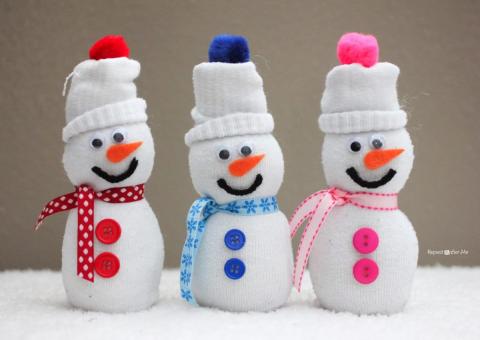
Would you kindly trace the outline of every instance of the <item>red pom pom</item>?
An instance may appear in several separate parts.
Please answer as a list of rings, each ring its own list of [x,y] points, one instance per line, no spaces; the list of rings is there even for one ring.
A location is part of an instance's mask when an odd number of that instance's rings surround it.
[[[337,46],[337,55],[341,64],[347,64],[358,63],[366,67],[370,67],[374,65],[378,62],[379,54],[379,47],[376,38],[372,35],[366,35],[358,33],[346,33],[339,39]]]
[[[129,49],[123,37],[119,35],[110,35],[102,38],[93,44],[89,51],[89,55],[90,59],[98,60],[103,59],[125,57],[129,57]]]

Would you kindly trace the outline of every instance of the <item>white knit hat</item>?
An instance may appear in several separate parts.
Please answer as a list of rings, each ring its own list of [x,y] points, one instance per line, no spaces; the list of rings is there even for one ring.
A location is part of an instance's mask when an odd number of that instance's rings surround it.
[[[248,60],[249,56],[248,44],[245,38],[238,36],[222,35],[214,38],[209,49],[210,62],[197,65],[193,71],[193,81],[195,100],[195,106],[190,113],[196,125],[185,134],[185,142],[188,146],[199,141],[238,135],[259,134],[272,132],[274,127],[273,117],[267,111],[267,105],[263,87],[263,80],[257,72],[254,64]]]
[[[319,118],[319,125],[321,130],[326,133],[352,133],[376,130],[381,131],[400,128],[405,126],[407,121],[407,115],[399,106],[397,95],[396,84],[399,73],[399,68],[391,63],[378,63],[378,45],[375,37],[356,33],[347,33],[340,38],[337,48],[337,52],[341,65],[333,68],[328,74],[326,80],[326,87],[321,102],[322,113]]]
[[[90,50],[90,59],[82,62],[75,67],[71,75],[71,83],[66,102],[66,125],[63,130],[63,139],[65,143],[73,136],[89,131],[113,126],[147,121],[146,108],[146,102],[142,99],[137,97],[137,90],[133,81],[137,78],[140,72],[140,64],[136,61],[128,58],[129,49],[121,36],[107,36],[96,42]]]

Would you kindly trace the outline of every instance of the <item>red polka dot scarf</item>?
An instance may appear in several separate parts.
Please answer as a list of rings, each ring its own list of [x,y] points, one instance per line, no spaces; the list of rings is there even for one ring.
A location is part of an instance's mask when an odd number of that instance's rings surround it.
[[[78,221],[77,238],[78,242],[77,247],[77,275],[87,281],[94,282],[94,201],[97,199],[110,203],[127,203],[137,201],[144,198],[144,184],[140,184],[135,186],[113,188],[98,192],[95,192],[89,185],[83,185],[76,187],[76,191],[58,197],[52,200],[44,207],[39,216],[35,226],[35,231],[39,228],[45,218],[56,213],[73,209],[78,207],[77,217]]]

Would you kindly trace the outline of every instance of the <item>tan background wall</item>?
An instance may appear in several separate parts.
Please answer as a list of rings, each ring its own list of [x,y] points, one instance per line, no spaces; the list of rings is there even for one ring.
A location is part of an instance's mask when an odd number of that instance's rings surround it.
[[[335,49],[336,41],[343,32],[355,30],[377,34],[381,48],[381,58],[401,66],[399,89],[402,102],[410,114],[409,128],[415,144],[416,160],[411,178],[400,198],[401,206],[414,223],[420,243],[420,264],[480,265],[480,207],[479,203],[480,95],[480,1],[231,1],[1,1],[0,6],[0,102],[1,112],[0,135],[1,160],[0,193],[0,268],[59,268],[61,243],[66,216],[61,214],[51,217],[38,233],[32,233],[33,222],[43,203],[72,189],[64,173],[61,162],[62,151],[61,130],[64,124],[64,99],[61,95],[64,78],[76,64],[86,58],[89,46],[98,38],[107,34],[123,34],[131,47],[131,56],[142,62],[142,73],[138,82],[139,94],[148,100],[150,121],[156,143],[156,166],[147,190],[147,196],[160,220],[166,242],[168,266],[176,266],[184,236],[184,217],[189,206],[195,197],[187,169],[187,149],[183,142],[183,135],[192,125],[189,113],[193,103],[191,72],[194,65],[206,60],[208,44],[213,35],[226,32],[245,35],[249,38],[253,57],[264,79],[270,110],[276,118],[276,135],[283,147],[286,161],[286,178],[278,199],[287,216],[301,198],[325,185],[320,160],[322,137],[316,123],[326,72],[336,64]],[[467,249],[468,255],[444,256],[428,256],[427,249]]]

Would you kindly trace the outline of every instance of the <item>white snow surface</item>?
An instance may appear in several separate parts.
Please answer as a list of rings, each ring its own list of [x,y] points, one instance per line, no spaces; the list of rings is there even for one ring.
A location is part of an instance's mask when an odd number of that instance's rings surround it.
[[[89,312],[72,308],[67,302],[60,273],[52,271],[0,271],[0,339],[197,339],[276,339],[425,339],[480,339],[480,267],[420,267],[416,273],[410,300],[403,312],[390,316],[359,316],[347,313],[337,313],[321,309],[317,304],[308,274],[305,278],[302,293],[293,291],[286,306],[270,313],[234,313],[190,306],[178,297],[178,270],[168,269],[163,271],[160,287],[160,302],[146,311],[127,314],[108,314],[97,312]]]

